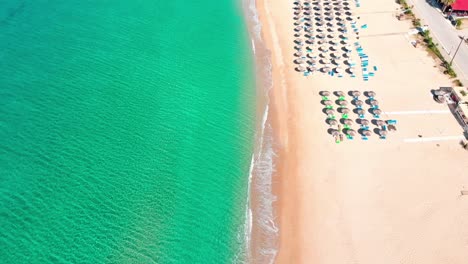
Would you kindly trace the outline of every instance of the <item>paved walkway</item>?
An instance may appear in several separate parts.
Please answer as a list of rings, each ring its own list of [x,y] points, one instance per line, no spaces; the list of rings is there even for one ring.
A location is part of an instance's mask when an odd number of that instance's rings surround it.
[[[454,26],[451,25],[449,20],[443,17],[436,4],[432,4],[436,0],[408,0],[409,4],[414,4],[414,12],[419,19],[420,17],[422,24],[428,25],[432,36],[439,45],[442,54],[443,54],[447,61],[450,61],[460,41],[460,35],[465,34],[465,31],[456,30]],[[463,82],[465,86],[468,86],[468,44],[462,43],[453,63],[454,67],[459,79]]]

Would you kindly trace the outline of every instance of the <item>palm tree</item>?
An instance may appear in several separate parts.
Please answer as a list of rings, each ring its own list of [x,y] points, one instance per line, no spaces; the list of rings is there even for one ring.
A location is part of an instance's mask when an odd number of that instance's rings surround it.
[[[445,12],[446,8],[451,5],[455,3],[458,0],[440,0],[440,2],[444,5],[443,12]]]

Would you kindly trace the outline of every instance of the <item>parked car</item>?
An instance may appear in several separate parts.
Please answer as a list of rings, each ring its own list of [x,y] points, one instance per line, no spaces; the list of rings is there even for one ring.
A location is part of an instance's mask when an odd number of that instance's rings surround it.
[[[450,21],[452,25],[456,25],[456,17],[452,16],[454,15],[450,15],[448,16],[447,17],[449,21]]]

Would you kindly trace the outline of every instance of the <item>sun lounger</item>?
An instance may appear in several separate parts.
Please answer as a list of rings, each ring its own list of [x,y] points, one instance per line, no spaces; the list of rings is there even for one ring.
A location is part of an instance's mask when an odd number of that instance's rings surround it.
[[[352,140],[353,140],[353,137],[351,135],[347,135],[347,139]]]
[[[386,136],[380,136],[380,140],[381,139],[385,140],[386,138]]]
[[[386,120],[387,124],[392,125],[396,125],[397,123],[397,121],[395,120],[387,120],[387,122]]]
[[[377,66],[373,66],[375,72],[376,70],[377,72]]]
[[[368,137],[366,136],[362,136],[362,140],[368,140]]]

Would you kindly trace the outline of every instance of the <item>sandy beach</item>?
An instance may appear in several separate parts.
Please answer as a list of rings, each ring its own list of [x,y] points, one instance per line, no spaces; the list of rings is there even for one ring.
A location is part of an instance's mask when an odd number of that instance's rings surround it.
[[[277,153],[274,192],[278,199],[275,204],[277,221],[280,232],[279,251],[274,263],[308,263],[321,264],[364,263],[466,264],[468,260],[468,196],[462,196],[460,191],[468,189],[468,153],[458,144],[464,132],[445,104],[437,104],[432,97],[431,90],[444,86],[451,86],[451,81],[441,73],[435,62],[422,47],[414,48],[409,42],[408,32],[411,28],[410,21],[398,21],[395,16],[398,5],[392,0],[361,0],[361,6],[353,11],[360,17],[359,23],[368,25],[367,29],[361,31],[359,40],[372,62],[379,68],[374,77],[365,82],[359,72],[355,79],[348,76],[341,78],[318,72],[306,77],[295,70],[294,44],[293,1],[257,0],[257,6],[262,24],[262,35],[272,55],[273,88],[271,94],[271,115]],[[384,141],[374,134],[365,141],[358,136],[337,144],[330,134],[319,92],[324,91],[375,91],[383,113],[380,118],[384,120],[394,119],[398,121],[396,132],[391,132]],[[352,113],[350,119],[358,116]],[[333,101],[339,98],[332,96]]]

